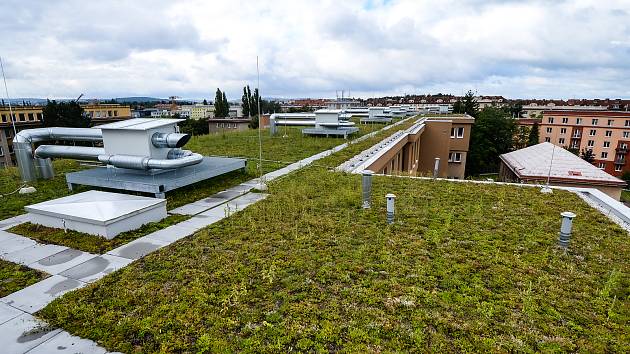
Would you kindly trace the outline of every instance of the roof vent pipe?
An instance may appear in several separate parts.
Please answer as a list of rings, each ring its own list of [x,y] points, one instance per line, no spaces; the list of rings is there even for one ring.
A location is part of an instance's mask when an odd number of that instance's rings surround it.
[[[569,211],[561,213],[562,219],[561,228],[559,236],[559,245],[565,252],[568,248],[571,235],[572,231],[572,222],[573,218],[577,215]]]
[[[438,177],[439,176],[440,158],[438,157],[436,157],[435,160],[433,173],[433,177],[434,179]]]
[[[363,203],[362,205],[363,209],[370,209],[371,205],[370,206],[371,198],[372,180],[373,172],[369,170],[364,170],[362,174],[362,195]]]
[[[395,202],[396,195],[390,193],[386,195],[387,207],[387,223],[389,224],[393,224],[394,222]]]

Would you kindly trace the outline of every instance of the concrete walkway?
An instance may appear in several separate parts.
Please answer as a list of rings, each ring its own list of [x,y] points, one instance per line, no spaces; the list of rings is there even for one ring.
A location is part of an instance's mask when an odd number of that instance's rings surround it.
[[[42,309],[55,299],[70,291],[80,288],[126,266],[132,262],[223,219],[267,197],[267,194],[250,192],[259,185],[260,179],[253,179],[210,196],[169,211],[170,214],[191,215],[190,219],[146,235],[101,255],[93,254],[61,246],[42,244],[28,238],[7,232],[9,228],[27,221],[26,215],[22,215],[0,221],[0,259],[18,263],[47,273],[51,276],[39,282],[0,299],[0,352],[8,354],[37,353],[108,353],[92,341],[74,336],[60,329],[51,328],[44,322],[34,317],[34,313]],[[314,155],[262,176],[264,183],[288,174],[345,148],[350,144],[357,143],[408,120],[404,119],[396,123],[362,136],[352,141]]]

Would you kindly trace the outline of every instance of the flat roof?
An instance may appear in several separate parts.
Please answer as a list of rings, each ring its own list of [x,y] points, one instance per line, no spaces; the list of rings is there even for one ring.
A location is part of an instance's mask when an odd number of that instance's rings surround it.
[[[184,119],[151,118],[133,118],[117,122],[101,125],[98,127],[101,129],[115,129],[138,130],[146,130],[155,128],[163,126],[175,124],[179,122],[184,121]]]
[[[596,110],[569,109],[556,109],[554,110],[543,110],[542,113],[543,115],[547,114],[556,115],[567,114],[571,114],[575,115],[577,114],[587,116],[609,117],[613,117],[617,116],[619,117],[630,118],[630,111],[616,111],[606,110],[602,111]]]
[[[626,185],[626,182],[609,174],[561,147],[556,146],[551,143],[545,142],[512,152],[500,155],[501,160],[520,178],[527,179],[546,179],[549,175],[550,179],[576,183],[581,183],[588,182],[593,184],[618,186],[622,187]]]

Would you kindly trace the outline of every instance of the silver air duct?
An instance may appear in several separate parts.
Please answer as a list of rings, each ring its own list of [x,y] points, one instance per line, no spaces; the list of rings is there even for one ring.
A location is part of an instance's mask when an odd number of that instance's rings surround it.
[[[191,136],[189,134],[175,133],[165,133],[157,132],[152,135],[151,139],[152,143],[155,147],[162,148],[180,148],[186,144],[190,139]]]
[[[91,160],[98,161],[98,156],[106,154],[104,148],[73,146],[51,145],[40,145],[35,151],[35,157],[40,158],[53,158],[51,157],[67,158],[83,160]]]
[[[103,163],[116,167],[140,170],[159,169],[174,169],[194,165],[202,162],[203,156],[199,154],[191,152],[183,149],[179,156],[183,156],[175,159],[157,159],[143,156],[125,155],[102,155],[98,156],[98,160]]]
[[[83,141],[98,141],[102,140],[102,133],[100,129],[84,128],[38,128],[20,131],[13,139],[13,145],[18,165],[23,181],[28,182],[36,179],[36,169],[33,158],[33,153],[32,144],[43,141],[60,140]],[[52,166],[46,166],[42,175],[48,175],[52,170]],[[38,161],[38,167],[45,166],[46,162]]]

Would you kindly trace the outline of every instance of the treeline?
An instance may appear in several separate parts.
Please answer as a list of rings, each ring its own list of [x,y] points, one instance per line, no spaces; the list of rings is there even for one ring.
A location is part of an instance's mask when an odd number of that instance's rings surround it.
[[[250,116],[254,117],[258,116],[258,107],[259,93],[257,88],[252,92],[249,85],[246,85],[243,89],[243,94],[241,100],[241,105],[244,117],[248,117]],[[281,107],[278,102],[261,99],[260,102],[260,108],[263,114],[273,113],[281,111]]]

